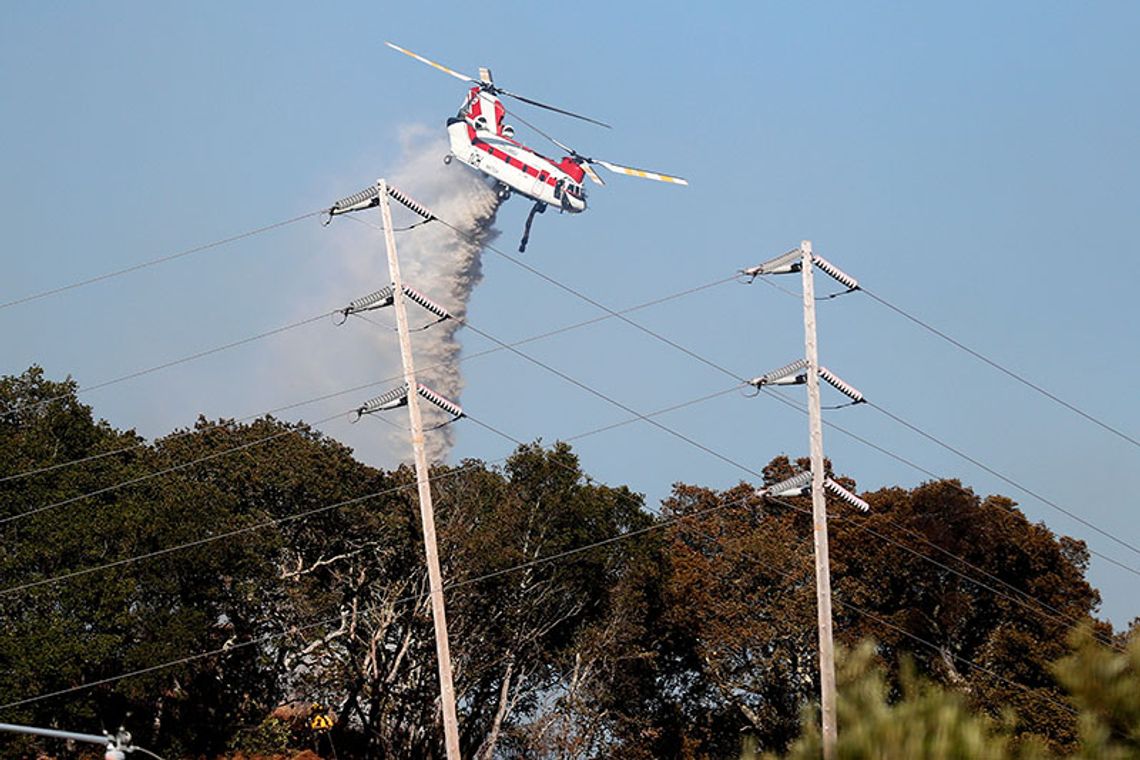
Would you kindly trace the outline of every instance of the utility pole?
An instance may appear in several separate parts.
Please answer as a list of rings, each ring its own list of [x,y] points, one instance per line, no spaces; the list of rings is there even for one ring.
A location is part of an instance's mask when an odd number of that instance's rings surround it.
[[[429,474],[420,409],[408,321],[405,305],[405,293],[400,274],[386,180],[380,179],[377,183],[377,194],[382,220],[400,347],[409,416],[429,582],[430,598],[434,627],[447,760],[460,760],[457,716],[447,629],[442,579],[439,563]]]
[[[834,760],[837,742],[836,695],[826,503],[824,495],[824,465],[817,336],[816,331],[812,249],[811,241],[802,241],[800,249],[804,315],[806,379],[808,401],[810,458],[813,477],[811,487],[819,644],[822,735],[824,760]]]
[[[836,694],[827,515],[825,489],[845,501],[865,511],[868,507],[865,502],[826,476],[824,461],[820,391],[821,378],[857,403],[864,402],[863,394],[820,365],[818,355],[813,272],[815,265],[852,291],[859,287],[856,280],[813,253],[811,241],[804,240],[799,248],[744,272],[752,276],[801,272],[802,282],[805,358],[749,381],[759,388],[768,385],[807,384],[810,460],[810,488],[812,508],[819,648],[821,704],[821,729],[824,760],[835,760],[837,741]],[[808,473],[801,474],[757,492],[761,496],[801,494],[808,481]]]
[[[446,754],[447,760],[460,760],[458,725],[441,573],[438,555],[430,480],[419,400],[422,398],[457,419],[464,416],[463,410],[456,404],[416,381],[406,304],[410,300],[436,316],[440,322],[452,317],[448,312],[426,296],[404,285],[401,278],[393,228],[389,198],[394,199],[427,221],[437,219],[428,209],[381,179],[376,184],[339,201],[328,210],[327,225],[334,216],[379,206],[391,285],[353,302],[341,312],[346,320],[352,314],[392,305],[395,311],[404,380],[403,385],[368,401],[357,410],[358,416],[406,405],[408,410],[428,574],[430,604],[432,610],[440,687],[440,699],[444,728]]]

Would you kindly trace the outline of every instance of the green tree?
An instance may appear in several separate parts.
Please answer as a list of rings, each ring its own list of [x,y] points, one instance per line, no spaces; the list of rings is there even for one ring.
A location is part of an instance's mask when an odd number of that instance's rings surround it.
[[[1074,620],[1090,620],[1100,598],[1084,577],[1088,556],[1083,543],[1052,534],[1045,526],[1032,523],[1005,497],[979,498],[955,481],[926,483],[912,490],[893,488],[865,495],[872,509],[864,516],[839,503],[830,505],[832,577],[836,638],[850,647],[867,637],[877,639],[882,662],[896,667],[901,652],[909,652],[920,674],[959,689],[974,705],[996,719],[1012,707],[1018,736],[1043,735],[1058,751],[1073,747],[1077,727],[1049,664],[1068,652],[1064,635]],[[761,504],[751,496],[755,487],[745,484],[722,493],[679,484],[662,512],[684,520],[670,532],[662,613],[654,646],[660,699],[651,718],[658,756],[729,757],[737,752],[743,733],[762,750],[780,751],[799,734],[799,709],[819,698],[810,500],[800,497]],[[807,465],[780,457],[764,469],[766,483],[777,482]],[[1104,623],[1094,623],[1102,636],[1111,631]],[[972,568],[948,555],[964,556]]]
[[[919,676],[911,658],[903,656],[896,679],[879,665],[875,644],[866,642],[847,657],[842,657],[837,675],[838,688],[837,717],[842,728],[836,749],[840,760],[994,760],[1049,757],[1048,751],[1039,744],[1020,744],[1013,739],[1009,727],[974,711],[963,694]],[[804,710],[802,734],[783,757],[787,760],[815,760],[822,755],[818,710]]]
[[[155,477],[170,461],[135,435],[93,420],[90,408],[76,401],[74,382],[53,383],[36,367],[19,377],[0,381],[1,402],[9,411],[0,424],[0,451],[4,451],[0,487],[4,519],[0,532],[6,550],[0,561],[0,692],[5,702],[60,691],[60,697],[25,704],[5,717],[10,721],[37,724],[115,727],[128,718],[140,741],[155,747],[204,751],[221,748],[227,728],[222,715],[239,715],[256,683],[250,676],[260,655],[255,648],[242,649],[70,694],[68,689],[195,653],[219,648],[234,640],[234,626],[256,602],[255,590],[272,569],[257,541],[218,542],[200,550],[161,555],[140,563],[114,564],[119,561],[243,526],[251,520],[234,509],[234,500],[209,483],[195,481],[180,470]],[[28,586],[70,573],[80,573],[62,581]],[[103,564],[111,567],[97,572],[85,572]],[[47,469],[81,459],[78,464]]]
[[[1081,743],[1078,755],[1083,758],[1097,758],[1101,760],[1118,760],[1140,757],[1140,638],[1135,627],[1122,652],[1104,645],[1089,626],[1082,626],[1071,633],[1069,642],[1073,653],[1055,663],[1054,670],[1080,711],[1079,728]]]

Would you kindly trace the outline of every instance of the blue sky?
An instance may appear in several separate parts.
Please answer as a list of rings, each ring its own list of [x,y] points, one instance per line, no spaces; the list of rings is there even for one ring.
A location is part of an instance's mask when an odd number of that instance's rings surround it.
[[[415,168],[463,97],[463,85],[382,46],[386,38],[469,74],[484,64],[509,89],[608,121],[612,131],[520,107],[520,114],[587,154],[684,175],[692,186],[679,188],[613,176],[581,218],[548,214],[537,219],[526,263],[616,309],[719,279],[812,239],[817,250],[876,292],[1136,438],[1140,430],[1137,280],[1140,72],[1135,4],[1025,3],[992,5],[723,3],[527,4],[367,4],[45,5],[12,6],[0,28],[2,302],[312,211],[386,176]],[[206,253],[0,311],[5,374],[37,364],[90,385],[312,316],[381,286],[382,254],[375,231],[340,221],[326,230],[310,220]],[[820,304],[821,360],[884,407],[1126,541],[1140,543],[1132,481],[1140,450],[1047,401],[857,294]],[[390,366],[365,326],[321,322],[85,396],[111,423],[155,436],[192,423],[197,415],[240,417],[376,379]],[[638,313],[636,320],[743,376],[759,374],[799,356],[802,325],[798,302],[770,287],[730,283]],[[619,322],[612,320],[525,347],[527,352],[643,413],[728,388],[727,377]],[[463,405],[475,416],[521,440],[567,437],[626,417],[625,413],[514,356],[502,352],[463,363]],[[726,488],[749,475],[643,423],[584,439],[577,446],[587,470],[603,481],[628,483],[656,503],[676,480]],[[661,422],[756,470],[777,454],[806,452],[805,419],[770,399],[730,395],[663,416]],[[506,341],[596,316],[597,310],[489,252],[468,309],[471,324]],[[930,470],[1018,500],[1029,515],[1136,569],[1140,558],[864,407],[830,412],[828,418]],[[918,484],[927,476],[829,430],[826,453],[863,488]],[[1140,613],[1133,574],[1094,559],[1090,576],[1104,594],[1103,613],[1122,626]],[[320,426],[374,464],[391,465],[386,425],[349,426],[343,416]],[[453,457],[501,458],[512,445],[476,425],[459,423]],[[513,254],[529,204],[514,198],[498,212],[499,247]],[[350,396],[283,415],[321,420],[365,400]],[[466,353],[490,346],[470,331],[459,332]],[[520,125],[519,136],[545,150],[538,137]]]

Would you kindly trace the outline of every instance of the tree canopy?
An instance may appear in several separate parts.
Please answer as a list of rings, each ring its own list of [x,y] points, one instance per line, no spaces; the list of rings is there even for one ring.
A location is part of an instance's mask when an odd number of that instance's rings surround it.
[[[71,381],[53,382],[35,367],[0,382],[0,721],[89,731],[126,725],[140,744],[172,758],[279,752],[318,745],[343,757],[442,757],[438,686],[414,475],[408,467],[384,472],[359,463],[347,447],[305,425],[267,417],[248,422],[204,419],[150,442],[96,418]],[[761,501],[752,483],[721,491],[680,483],[660,509],[649,509],[640,494],[591,481],[568,444],[522,446],[500,467],[476,459],[431,468],[465,757],[735,757],[755,751],[801,755],[814,739],[806,712],[817,698],[818,660],[809,502],[801,498]],[[1135,752],[1137,648],[1094,617],[1100,597],[1088,583],[1086,546],[1032,522],[1005,496],[981,497],[955,480],[864,493],[872,509],[864,516],[836,503],[830,528],[837,640],[851,651],[839,731],[852,740],[895,741],[885,725],[945,718],[965,746],[1113,757]],[[60,744],[0,735],[0,757],[24,757],[40,746],[64,754]],[[803,469],[807,463],[777,456],[763,472],[769,484]],[[313,733],[311,718],[327,714],[332,728]]]

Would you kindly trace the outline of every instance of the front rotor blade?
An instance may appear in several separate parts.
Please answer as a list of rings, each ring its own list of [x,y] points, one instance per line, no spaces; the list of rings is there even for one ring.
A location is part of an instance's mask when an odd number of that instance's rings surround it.
[[[478,84],[477,80],[471,78],[412,52],[394,44],[386,41],[385,44],[396,51],[403,53],[417,60],[465,82]]]
[[[614,172],[632,176],[654,180],[669,183],[683,185],[689,185],[686,179],[663,174],[656,172],[617,165],[603,160],[595,159],[594,162],[599,164]]]
[[[499,93],[503,94],[534,106],[550,110],[595,124],[607,128],[611,128],[611,125],[599,121],[591,118],[537,101],[502,89],[497,89]]]

